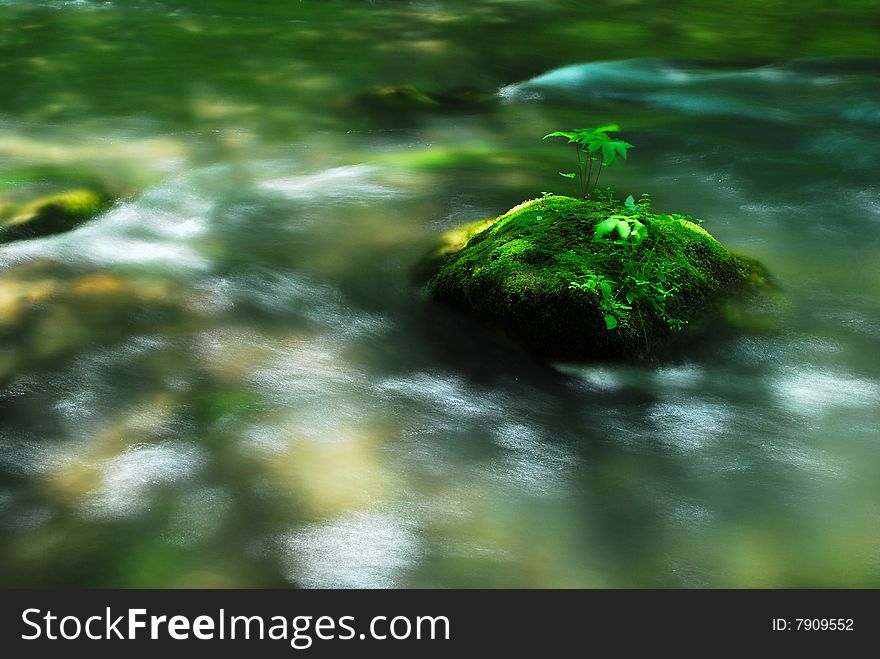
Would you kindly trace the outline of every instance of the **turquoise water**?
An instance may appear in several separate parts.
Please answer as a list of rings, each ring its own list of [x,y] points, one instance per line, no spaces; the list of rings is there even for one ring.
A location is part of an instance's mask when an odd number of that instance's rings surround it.
[[[756,2],[739,30],[724,29],[732,18],[707,4],[472,2],[209,3],[112,2],[0,2],[0,75],[8,92],[0,102],[0,196],[7,204],[84,179],[99,180],[119,201],[99,218],[67,234],[0,245],[0,585],[395,587],[880,586],[880,189],[880,88],[876,53],[876,3],[852,3],[848,9],[805,8],[793,36],[783,8]],[[626,166],[608,172],[606,182],[624,194],[651,193],[657,209],[694,214],[731,249],[759,258],[774,273],[786,301],[774,312],[741,317],[739,329],[692,344],[680,358],[659,366],[538,364],[479,325],[428,302],[412,270],[440,230],[500,212],[545,190],[566,193],[566,149],[539,139],[550,130],[615,120],[635,147]]]

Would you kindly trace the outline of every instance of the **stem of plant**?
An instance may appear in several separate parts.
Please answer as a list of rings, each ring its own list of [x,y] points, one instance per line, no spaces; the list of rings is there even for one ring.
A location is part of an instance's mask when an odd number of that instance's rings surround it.
[[[646,328],[643,316],[642,317],[641,309],[637,306],[636,308],[637,314],[642,331],[642,335],[645,343],[646,354],[649,349],[649,345]]]
[[[584,172],[582,164],[582,159],[581,146],[579,143],[575,142],[578,166],[577,167],[576,177],[574,182],[577,196],[579,189],[583,189],[584,185],[583,176],[584,178]]]
[[[598,181],[601,174],[602,168],[604,164],[604,158],[600,162],[598,168],[597,175],[595,181],[593,185],[593,189],[596,189],[598,185]]]
[[[586,198],[590,194],[592,190],[588,188],[588,184],[591,179],[592,171],[592,165],[593,159],[592,155],[588,151],[587,155],[588,161],[588,166],[587,181],[583,187],[583,197]]]

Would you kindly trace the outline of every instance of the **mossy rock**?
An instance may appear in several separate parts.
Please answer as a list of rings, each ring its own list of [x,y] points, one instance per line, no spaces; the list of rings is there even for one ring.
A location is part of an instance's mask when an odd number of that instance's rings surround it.
[[[468,88],[457,88],[437,92],[423,89],[411,84],[380,86],[370,87],[344,100],[341,109],[362,118],[365,114],[371,121],[387,123],[393,119],[392,123],[413,123],[420,115],[447,115],[470,114],[494,109],[498,104],[498,97],[493,93],[488,93]]]
[[[437,270],[427,286],[431,296],[488,321],[538,357],[560,360],[646,359],[657,355],[684,332],[691,332],[715,309],[744,292],[767,286],[767,275],[760,264],[729,251],[694,220],[683,215],[655,213],[646,200],[627,206],[609,194],[594,193],[594,199],[580,200],[559,195],[526,201],[493,221],[468,225],[445,235],[445,243],[430,257]],[[595,226],[613,214],[635,219],[647,227],[647,236],[639,246],[617,235],[596,238]]]
[[[414,269],[414,275],[415,279],[423,281],[432,277],[449,257],[462,249],[471,237],[482,231],[495,222],[498,218],[490,218],[476,221],[450,229],[442,233],[434,248],[419,260]]]
[[[109,200],[105,194],[89,188],[76,188],[36,199],[16,209],[11,218],[0,224],[0,242],[36,237],[60,233],[70,230],[92,218],[106,208]]]

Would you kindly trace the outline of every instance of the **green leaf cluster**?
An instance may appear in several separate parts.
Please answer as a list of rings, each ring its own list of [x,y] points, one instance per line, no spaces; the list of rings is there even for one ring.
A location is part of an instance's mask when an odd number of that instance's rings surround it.
[[[632,309],[631,304],[626,304],[619,300],[614,290],[615,282],[604,275],[589,272],[581,282],[571,282],[570,288],[594,293],[600,297],[599,307],[603,314],[606,329],[611,330],[616,328],[619,323],[619,317],[624,313]],[[627,301],[631,303],[632,299]]]
[[[611,166],[618,158],[626,159],[628,150],[634,146],[623,140],[613,138],[608,134],[620,131],[618,124],[607,124],[597,127],[576,129],[569,131],[556,131],[545,135],[543,139],[560,137],[566,139],[575,146],[577,158],[577,168],[575,172],[560,172],[561,176],[574,180],[579,198],[586,198],[595,190],[603,167]],[[592,175],[595,167],[595,177]]]
[[[673,331],[680,331],[687,322],[670,313],[667,303],[680,288],[681,263],[656,258],[654,244],[646,253],[637,250],[650,234],[646,222],[652,215],[649,195],[643,195],[638,206],[631,194],[624,202],[624,206],[631,214],[614,213],[594,225],[593,241],[604,241],[624,248],[616,254],[619,264],[617,277],[613,278],[591,272],[569,284],[571,289],[589,292],[598,297],[599,307],[603,313],[606,329],[616,329],[635,307],[644,333],[644,321],[639,310],[648,308]],[[617,235],[617,240],[606,240]]]
[[[624,245],[630,245],[637,247],[642,244],[648,235],[648,229],[635,215],[611,215],[606,219],[598,223],[594,230],[594,238],[598,240],[616,232],[620,239],[614,243]]]

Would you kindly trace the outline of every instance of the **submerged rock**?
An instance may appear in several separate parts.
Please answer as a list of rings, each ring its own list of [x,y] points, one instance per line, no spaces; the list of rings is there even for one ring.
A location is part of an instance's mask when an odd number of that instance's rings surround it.
[[[446,234],[444,243],[432,257],[437,271],[427,284],[430,295],[489,322],[539,357],[562,360],[641,359],[654,355],[685,329],[700,322],[712,310],[744,291],[766,285],[766,273],[758,263],[729,251],[692,219],[681,215],[654,213],[647,200],[623,203],[610,195],[583,200],[555,195],[524,202],[485,226],[474,224]],[[623,226],[603,236],[596,226],[612,217]]]
[[[58,362],[84,350],[112,344],[161,324],[167,329],[189,317],[183,307],[184,295],[173,283],[161,277],[144,273],[110,273],[100,271],[74,274],[63,265],[51,261],[41,260],[12,268],[0,273],[0,386],[20,372],[47,366],[57,366]]]
[[[370,87],[345,100],[342,108],[361,117],[365,114],[372,120],[387,123],[391,121],[398,123],[402,120],[413,120],[420,114],[436,114],[445,115],[468,114],[494,109],[498,104],[498,97],[494,94],[467,88],[458,88],[437,92],[423,89],[411,84]]]
[[[100,213],[107,205],[107,198],[103,193],[87,188],[76,188],[36,199],[17,209],[11,217],[0,225],[0,242],[42,236],[64,232],[72,229]]]

